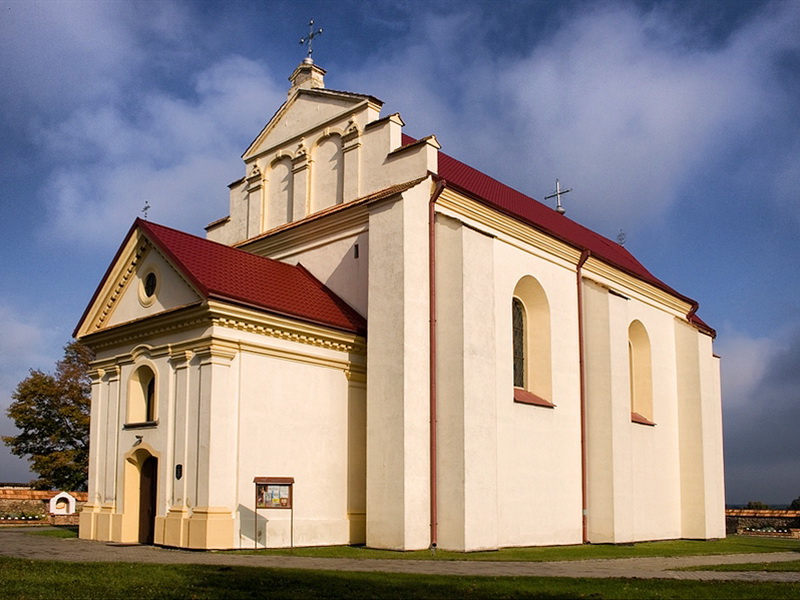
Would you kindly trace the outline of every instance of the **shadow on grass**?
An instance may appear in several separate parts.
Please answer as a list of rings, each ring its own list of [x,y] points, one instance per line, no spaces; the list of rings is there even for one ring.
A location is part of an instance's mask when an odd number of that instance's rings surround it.
[[[668,557],[780,552],[800,552],[800,540],[731,536],[721,540],[706,541],[690,540],[671,540],[630,544],[592,544],[572,546],[505,548],[493,551],[463,552],[437,550],[435,554],[429,551],[397,551],[373,549],[362,546],[314,547],[287,549],[234,550],[229,552],[240,554],[311,557],[320,558],[383,559],[462,561],[559,561],[647,557]]]
[[[3,597],[21,599],[123,598],[127,599],[249,599],[255,597],[267,597],[271,599],[344,598],[357,600],[371,598],[402,599],[496,598],[531,598],[547,600],[557,598],[744,598],[800,598],[800,584],[780,583],[721,582],[660,580],[502,577],[485,577],[316,571],[203,565],[172,565],[125,563],[71,563],[0,557]]]

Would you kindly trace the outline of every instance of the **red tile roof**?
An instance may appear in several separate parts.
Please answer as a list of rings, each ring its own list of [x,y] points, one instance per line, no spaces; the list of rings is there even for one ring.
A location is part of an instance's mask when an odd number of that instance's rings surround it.
[[[624,247],[598,234],[526,195],[455,159],[439,150],[438,159],[438,176],[446,181],[448,187],[455,188],[470,197],[550,235],[582,251],[587,250],[595,257],[697,307],[695,301],[681,294],[653,275]],[[690,321],[713,335],[714,331],[692,312],[687,316]],[[418,142],[414,138],[403,134],[402,141],[404,146]]]
[[[364,334],[366,330],[366,320],[300,265],[293,265],[260,256],[144,220],[137,219],[122,245],[123,246],[138,227],[148,239],[164,253],[204,297],[230,302],[285,316],[350,332]]]
[[[201,293],[207,297],[238,303],[311,322],[330,326],[346,331],[364,333],[366,329],[366,320],[300,265],[293,265],[267,258],[140,219],[136,223],[150,240],[155,244],[181,268]]]

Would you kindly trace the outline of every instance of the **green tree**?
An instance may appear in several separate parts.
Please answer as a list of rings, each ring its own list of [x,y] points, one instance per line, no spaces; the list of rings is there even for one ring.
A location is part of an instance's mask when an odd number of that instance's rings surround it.
[[[760,501],[749,501],[745,507],[747,509],[770,509],[770,506]]]
[[[792,501],[788,508],[791,510],[800,510],[800,496]]]
[[[57,364],[54,376],[38,370],[31,370],[29,376],[20,382],[12,396],[13,401],[6,412],[21,433],[16,436],[3,436],[2,440],[10,448],[12,453],[21,457],[30,457],[31,469],[40,476],[33,484],[37,489],[60,489],[72,491],[85,491],[88,477],[88,459],[91,382],[88,373],[89,363],[93,357],[92,352],[79,342],[71,342],[64,349],[64,356]]]

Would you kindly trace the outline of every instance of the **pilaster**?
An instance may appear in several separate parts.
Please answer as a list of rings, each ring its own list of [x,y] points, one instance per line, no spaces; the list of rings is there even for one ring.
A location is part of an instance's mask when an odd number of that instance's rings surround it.
[[[369,219],[370,241],[369,264],[369,312],[367,417],[367,546],[396,549],[422,549],[430,544],[429,479],[429,354],[428,331],[429,314],[428,281],[428,212],[429,186],[423,184],[404,193],[401,199],[371,207]]]
[[[614,543],[631,541],[633,534],[631,428],[628,378],[619,374],[628,374],[627,343],[627,327],[623,304],[625,300],[610,296],[607,289],[583,279],[583,311],[587,420],[587,524],[589,541],[593,543]]]
[[[354,123],[350,127],[342,138],[343,163],[342,167],[344,172],[343,202],[348,202],[361,196],[361,176],[360,169],[361,147],[361,133]]]
[[[246,233],[248,238],[253,237],[260,234],[263,230],[265,218],[263,190],[264,188],[262,174],[257,164],[253,164],[246,179],[247,186],[248,202]]]
[[[231,364],[237,354],[235,347],[216,343],[195,351],[198,360],[199,378],[197,393],[198,423],[198,450],[197,463],[198,483],[197,506],[230,506],[233,502],[234,487],[231,483],[234,477],[236,444],[235,435],[237,382],[230,376]]]
[[[492,239],[440,214],[437,218],[437,245],[436,254],[437,288],[448,292],[437,295],[437,417],[438,544],[440,548],[462,551],[498,548],[497,463],[496,340],[496,323],[487,315],[494,315],[494,260]]]
[[[309,212],[310,180],[310,161],[308,153],[302,140],[292,161],[292,207],[293,213],[291,220],[296,221],[303,219]]]
[[[189,438],[188,431],[188,416],[190,411],[189,398],[189,369],[192,353],[188,351],[177,351],[171,353],[169,361],[173,374],[173,415],[171,421],[173,447],[172,452],[173,464],[164,464],[166,478],[171,482],[171,493],[168,497],[170,514],[173,510],[184,511],[187,505],[187,483],[190,471],[196,472],[197,464],[190,462],[187,446]],[[178,478],[176,469],[180,464],[180,478]],[[169,513],[166,518],[171,518]]]

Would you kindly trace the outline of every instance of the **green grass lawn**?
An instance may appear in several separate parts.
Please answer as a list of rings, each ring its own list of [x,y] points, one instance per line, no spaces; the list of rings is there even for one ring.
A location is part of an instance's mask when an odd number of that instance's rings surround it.
[[[230,551],[244,554],[302,556],[322,558],[358,558],[381,559],[442,560],[525,561],[558,561],[615,558],[660,557],[794,551],[800,553],[800,540],[731,536],[725,539],[713,541],[702,541],[680,540],[657,542],[646,542],[627,545],[612,545],[608,544],[592,545],[510,548],[487,552],[474,552],[466,553],[443,551],[432,552],[428,550],[405,552],[368,549],[362,546],[345,546],[266,550],[246,550]]]
[[[749,563],[737,564],[717,565],[702,567],[689,567],[678,570],[707,571],[751,571],[774,572],[800,572],[800,560],[796,561],[792,561],[771,563]]]
[[[78,538],[78,526],[58,526],[54,529],[50,529],[38,530],[26,532],[31,535],[35,535],[58,538]]]
[[[680,540],[657,542],[645,542],[628,545],[593,545],[509,548],[496,551],[466,553],[443,551],[432,552],[427,551],[401,552],[369,549],[362,546],[343,546],[288,549],[224,551],[239,554],[290,556],[300,556],[320,558],[359,558],[382,559],[438,560],[532,561],[553,561],[613,558],[687,556],[694,555],[706,555],[800,551],[800,541],[775,538],[759,538],[739,536],[731,536],[723,540],[709,541]],[[27,534],[60,538],[77,538],[78,526],[61,526],[55,529],[31,530]]]
[[[71,563],[0,557],[2,598],[27,599],[81,599],[85,598],[156,599],[249,599],[255,597],[267,597],[271,599],[344,598],[357,600],[364,598],[465,599],[490,598],[495,599],[518,598],[548,599],[559,598],[715,598],[719,599],[774,598],[800,598],[800,584],[786,583],[706,582],[699,581],[442,576],[375,573],[355,573],[198,565],[171,565],[120,563]]]

